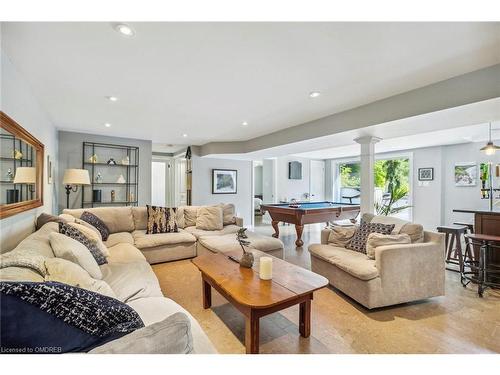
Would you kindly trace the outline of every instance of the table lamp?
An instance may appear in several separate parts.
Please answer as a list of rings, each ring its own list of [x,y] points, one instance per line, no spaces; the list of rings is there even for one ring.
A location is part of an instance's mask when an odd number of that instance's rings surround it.
[[[90,185],[90,180],[88,170],[84,169],[66,169],[64,175],[63,179],[63,183],[65,186],[67,197],[67,208],[69,208],[69,198],[71,191],[76,192],[78,191],[78,185]]]
[[[32,195],[35,190],[33,185],[36,183],[36,168],[34,167],[17,167],[16,169],[15,176],[13,182],[15,184],[27,184],[30,194]]]

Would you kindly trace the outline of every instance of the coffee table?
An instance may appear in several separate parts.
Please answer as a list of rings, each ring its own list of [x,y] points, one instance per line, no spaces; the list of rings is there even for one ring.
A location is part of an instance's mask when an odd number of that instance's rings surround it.
[[[252,269],[240,267],[239,264],[229,259],[228,255],[240,257],[242,251],[201,255],[193,259],[192,263],[200,270],[202,278],[203,306],[206,310],[211,307],[211,288],[215,289],[245,316],[245,345],[247,354],[259,354],[259,318],[284,309],[299,303],[299,331],[302,337],[309,337],[311,328],[311,301],[315,291],[328,285],[328,280],[324,277],[275,257],[273,257],[273,280],[260,280],[259,275],[259,257],[264,256],[270,256],[258,250],[251,250],[256,260]]]

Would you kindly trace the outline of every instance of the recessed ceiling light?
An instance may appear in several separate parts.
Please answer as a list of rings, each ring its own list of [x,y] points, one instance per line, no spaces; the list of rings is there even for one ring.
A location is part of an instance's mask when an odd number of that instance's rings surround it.
[[[106,96],[106,98],[110,101],[114,102],[118,101],[118,98],[115,96]]]
[[[243,127],[244,126],[247,126],[249,124],[247,123],[249,122],[246,121],[242,122]]]
[[[111,128],[111,124],[109,123],[105,123],[104,126],[109,128],[110,126]]]
[[[320,96],[321,94],[321,93],[317,91],[312,91],[314,92],[310,92],[309,95],[310,98],[316,98]]]
[[[135,32],[133,28],[126,24],[120,23],[122,24],[116,24],[114,27],[115,30],[121,34],[127,37],[131,37],[135,35]]]
[[[185,134],[182,134],[183,137],[187,137],[189,135]]]

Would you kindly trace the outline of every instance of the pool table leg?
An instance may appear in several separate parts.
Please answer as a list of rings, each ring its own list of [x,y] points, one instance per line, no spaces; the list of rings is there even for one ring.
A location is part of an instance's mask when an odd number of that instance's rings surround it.
[[[275,231],[276,232],[272,234],[272,237],[277,238],[279,238],[279,226],[278,228],[279,221],[276,221],[272,220],[272,226]]]
[[[295,226],[297,237],[297,241],[296,239],[295,243],[297,247],[302,247],[304,243],[301,238],[302,236],[303,231],[304,227],[305,226],[301,225],[296,224]]]

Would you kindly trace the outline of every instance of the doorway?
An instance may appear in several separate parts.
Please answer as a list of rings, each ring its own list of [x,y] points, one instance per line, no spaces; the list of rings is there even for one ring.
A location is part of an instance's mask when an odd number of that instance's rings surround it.
[[[309,190],[310,194],[310,201],[325,201],[325,160],[310,160],[310,186]]]

